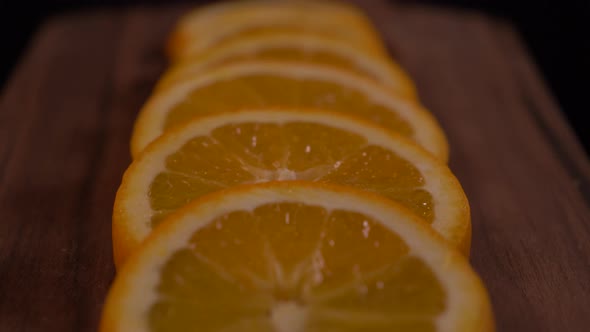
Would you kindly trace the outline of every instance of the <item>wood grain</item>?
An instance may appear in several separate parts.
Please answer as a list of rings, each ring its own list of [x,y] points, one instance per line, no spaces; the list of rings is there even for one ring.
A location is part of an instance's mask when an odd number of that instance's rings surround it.
[[[110,218],[113,198],[123,172],[129,162],[128,143],[134,118],[165,65],[162,46],[168,32],[183,7],[137,7],[125,9],[76,13],[51,19],[39,31],[0,98],[0,331],[96,331],[103,300],[114,275],[111,253]],[[590,315],[590,165],[514,30],[507,24],[473,12],[459,12],[419,6],[396,6],[377,1],[357,1],[373,18],[394,55],[416,81],[423,103],[435,114],[446,131],[452,148],[451,167],[463,184],[471,203],[474,227],[472,263],[490,289],[499,331],[587,331]]]

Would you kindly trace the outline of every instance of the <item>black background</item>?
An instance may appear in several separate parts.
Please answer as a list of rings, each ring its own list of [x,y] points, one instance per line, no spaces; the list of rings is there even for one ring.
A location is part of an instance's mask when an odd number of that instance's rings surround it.
[[[522,35],[529,49],[552,91],[557,98],[564,113],[588,152],[590,147],[590,121],[586,120],[587,107],[587,96],[590,95],[588,80],[590,72],[590,0],[555,1],[541,0],[537,1],[527,0],[405,0],[404,2],[423,2],[439,6],[468,8],[482,10],[491,15],[501,17],[512,22]],[[96,7],[117,6],[152,3],[189,2],[185,0],[174,1],[156,0],[72,0],[20,1],[0,0],[0,47],[2,60],[0,64],[0,87],[6,82],[19,58],[39,24],[49,16],[67,11]],[[207,1],[190,1],[195,4]]]

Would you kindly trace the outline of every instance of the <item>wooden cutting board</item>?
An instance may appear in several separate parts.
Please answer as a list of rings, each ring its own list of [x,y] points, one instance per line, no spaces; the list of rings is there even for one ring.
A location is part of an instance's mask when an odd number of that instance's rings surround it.
[[[114,274],[111,252],[110,217],[114,196],[124,170],[130,162],[128,143],[134,118],[166,64],[162,49],[167,33],[184,7],[137,7],[124,9],[72,13],[49,20],[41,28],[0,96],[0,331],[93,331],[97,326],[103,301]],[[452,155],[450,165],[464,186],[471,203],[474,235],[471,261],[490,291],[499,331],[590,331],[590,165],[514,30],[509,25],[474,12],[460,12],[420,6],[396,6],[377,0],[360,2],[374,19],[393,54],[415,79],[424,104],[437,116],[449,137]]]

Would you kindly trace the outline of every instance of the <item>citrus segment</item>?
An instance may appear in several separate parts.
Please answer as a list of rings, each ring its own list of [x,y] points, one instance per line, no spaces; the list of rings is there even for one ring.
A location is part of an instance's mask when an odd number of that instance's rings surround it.
[[[279,181],[300,180],[342,184],[378,193],[402,204],[429,223],[446,238],[468,254],[470,239],[470,223],[468,203],[458,182],[446,166],[406,139],[359,120],[338,114],[300,109],[291,111],[270,109],[265,111],[246,111],[229,114],[220,114],[197,119],[164,135],[152,144],[137,158],[126,172],[116,198],[113,219],[113,238],[116,261],[119,266],[124,259],[149,233],[166,216],[199,196],[240,184]]]
[[[414,102],[401,99],[388,89],[372,81],[345,71],[327,67],[299,63],[277,62],[243,62],[226,66],[202,74],[158,92],[148,101],[142,110],[135,125],[131,145],[133,157],[137,156],[149,143],[166,131],[199,116],[263,107],[292,107],[319,108],[362,117],[390,130],[412,139],[445,162],[448,157],[448,145],[442,131],[433,116]]]
[[[311,331],[434,331],[493,331],[493,325],[489,302],[481,283],[466,261],[425,224],[402,207],[381,197],[348,188],[298,182],[272,182],[234,188],[204,197],[181,210],[158,228],[120,271],[108,296],[103,315],[101,331],[184,331],[188,330],[296,332]]]

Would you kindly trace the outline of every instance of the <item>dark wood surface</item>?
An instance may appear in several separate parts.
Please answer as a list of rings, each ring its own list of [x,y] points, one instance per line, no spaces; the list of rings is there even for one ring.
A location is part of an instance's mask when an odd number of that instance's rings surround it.
[[[124,170],[129,163],[128,143],[134,118],[166,64],[161,48],[171,26],[184,7],[136,7],[123,9],[74,13],[54,18],[42,26],[0,98],[0,331],[93,331],[97,327],[103,300],[114,275],[111,253],[110,218],[114,195]],[[427,7],[390,5],[380,1],[359,1],[374,19],[393,54],[416,81],[423,103],[436,114],[451,141],[451,167],[464,186],[472,206],[474,234],[471,261],[490,291],[499,331],[590,331],[590,165],[512,27],[473,12],[456,12]]]

